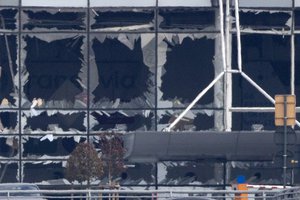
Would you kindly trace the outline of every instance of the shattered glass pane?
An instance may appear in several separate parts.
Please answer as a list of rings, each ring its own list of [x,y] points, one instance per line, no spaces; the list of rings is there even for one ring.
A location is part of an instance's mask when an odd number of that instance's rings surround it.
[[[34,163],[24,163],[24,180],[22,181],[29,183],[47,182],[49,184],[54,183],[59,184],[59,180],[63,179],[64,177],[64,169],[61,162],[59,161],[53,161],[49,160],[45,162],[41,161],[37,161]],[[59,185],[64,184],[63,180]]]
[[[49,159],[50,157],[55,158],[60,158],[58,157],[64,158],[70,154],[76,147],[78,143],[79,145],[78,141],[75,141],[73,137],[54,137],[52,141],[51,142],[48,138],[42,137],[23,137],[23,156],[27,158],[47,158]],[[80,139],[79,137],[79,142],[81,142],[85,141],[85,137],[81,137]]]
[[[253,112],[249,112],[247,113],[232,113],[232,130],[240,131],[241,130],[264,131],[262,130],[273,130],[275,129],[274,118],[274,113],[269,113]]]
[[[233,92],[232,94],[233,98],[233,105],[236,107],[260,107],[258,106],[266,107],[270,107],[274,105],[262,94],[252,85],[244,78],[238,74],[233,74],[232,78]]]
[[[3,107],[8,107],[17,106],[18,100],[18,81],[17,54],[17,46],[18,48],[17,40],[17,36],[15,35],[11,35],[3,34],[5,35],[0,35],[0,106]]]
[[[134,34],[104,35],[96,35],[92,40],[91,63],[90,84],[92,107],[101,108],[144,108],[153,107],[155,98],[154,94],[155,52],[154,48],[155,44],[154,34],[144,34],[140,35]]]
[[[140,1],[132,0],[128,0],[124,1],[116,0],[103,1],[95,0],[90,0],[90,6],[93,7],[152,7],[156,6],[156,0],[138,0]]]
[[[111,131],[147,131],[154,130],[154,123],[155,119],[154,112],[153,112],[149,110],[122,110],[117,111],[97,111],[91,113],[90,122],[90,126],[91,128],[90,133],[96,132]]]
[[[145,185],[154,184],[155,182],[155,169],[154,165],[150,164],[135,164],[135,165],[128,167],[125,172],[121,173],[120,177],[119,182],[122,186],[131,185]]]
[[[209,162],[202,161],[200,162],[162,162],[158,163],[158,175],[159,173],[158,180],[159,184],[164,185],[219,185],[223,184],[224,180],[223,169],[223,165],[221,164],[217,165],[213,162],[209,163]]]
[[[214,66],[215,42],[214,40],[215,36],[214,34],[159,34],[158,43],[159,58],[158,59],[158,81],[158,106],[163,108],[178,107],[185,107],[210,83],[214,80],[215,72]],[[214,90],[210,89],[198,102],[201,106],[210,107],[213,105],[214,97]]]
[[[176,131],[192,131],[209,130],[213,130],[215,126],[214,125],[214,116],[216,111],[212,110],[204,109],[206,110],[191,110],[174,126],[173,130]],[[161,131],[173,122],[183,111],[184,110],[159,110],[157,111],[158,117],[158,131]]]
[[[19,132],[18,125],[18,114],[17,112],[9,111],[0,111],[0,133],[12,133]]]
[[[273,162],[231,162],[230,182],[236,180],[237,177],[241,175],[245,176],[247,184],[255,184],[260,185],[264,184],[269,185],[274,185],[281,184],[283,183],[282,178],[282,166],[278,166]],[[287,180],[288,184],[291,184],[291,171],[289,168],[287,171]]]
[[[23,10],[23,16],[22,21],[24,21],[23,28],[25,30],[49,30],[47,31],[54,30],[85,30],[85,12],[82,10],[75,10],[77,11],[66,9],[49,9],[45,10]]]
[[[5,158],[16,159],[18,158],[19,146],[19,141],[17,137],[0,137],[0,158]]]
[[[91,15],[91,26],[92,30],[103,31],[132,31],[136,30],[141,31],[154,30],[154,10],[137,9],[133,9],[111,10],[112,9],[106,10],[102,9],[100,10],[96,9],[92,9]]]
[[[288,30],[291,24],[290,20],[291,16],[290,14],[286,12],[273,11],[247,10],[242,10],[240,13],[240,25],[244,28],[250,28],[258,30],[262,30],[277,29],[281,30],[283,29]],[[234,28],[237,25],[233,24]]]
[[[3,183],[15,183],[19,181],[17,179],[18,175],[18,163],[13,162],[5,163],[1,162],[0,167],[0,182]]]
[[[11,30],[15,30],[17,27],[17,16],[18,10],[13,8],[8,8],[10,9],[0,9],[0,25],[1,29],[6,30],[6,29]]]
[[[25,98],[22,103],[23,107],[27,108],[33,105],[35,100],[41,100],[39,107],[47,107],[62,108],[75,107],[77,108],[86,107],[87,99],[86,91],[87,77],[87,69],[84,56],[86,48],[85,37],[81,35],[61,35],[57,34],[53,35],[42,35],[27,35],[23,37],[24,42],[23,58],[25,66],[22,71],[22,81]]]
[[[82,133],[86,132],[86,123],[87,125],[86,116],[86,112],[68,111],[50,111],[34,110],[29,111],[24,111],[22,115],[22,126],[23,124],[22,130],[26,133],[39,133],[43,132],[52,133]]]
[[[295,95],[299,97],[300,95],[300,79],[299,75],[300,71],[300,57],[296,55],[299,55],[300,51],[300,37],[299,35],[295,35],[295,56],[296,54],[295,59]],[[296,105],[299,105],[300,103],[300,98],[296,98]]]
[[[300,10],[295,10],[294,12],[294,16],[295,22],[294,20],[295,25],[295,29],[298,30],[300,29]]]
[[[243,65],[243,70],[250,78],[270,95],[273,97],[277,94],[286,94],[290,93],[290,36],[268,35],[250,34],[250,35],[241,35]],[[233,106],[274,106],[260,92],[245,79],[239,75],[233,75]],[[237,63],[236,59],[237,57],[237,52],[236,48],[232,48],[232,66],[237,69]],[[236,40],[233,40],[233,47],[236,47]]]
[[[211,31],[215,30],[215,12],[214,10],[204,9],[206,10],[201,9],[191,8],[187,9],[181,8],[172,9],[168,8],[161,8],[159,11],[159,21],[161,21],[160,25],[159,23],[159,28],[164,30],[168,30],[172,29],[173,31],[177,29],[179,30],[186,29],[191,29],[200,30]]]

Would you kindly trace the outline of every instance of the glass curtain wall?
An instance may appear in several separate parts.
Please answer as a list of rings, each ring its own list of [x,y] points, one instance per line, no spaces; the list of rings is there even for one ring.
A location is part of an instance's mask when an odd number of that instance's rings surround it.
[[[182,2],[163,0],[126,1],[117,1],[79,0],[71,4],[67,0],[42,3],[35,0],[0,1],[0,144],[0,182],[22,182],[47,183],[59,185],[67,183],[64,172],[67,158],[79,143],[89,141],[97,146],[100,135],[107,132],[162,131],[192,102],[194,98],[214,80],[223,70],[220,29],[220,19],[218,5],[208,1],[188,1]],[[241,1],[240,13],[243,71],[272,96],[279,93],[289,93],[292,89],[290,80],[292,40],[294,42],[296,55],[299,49],[299,11],[291,6],[277,8],[257,5],[253,6]],[[228,130],[224,102],[228,94],[224,90],[226,80],[232,87],[232,107],[269,107],[273,106],[256,89],[238,74],[233,74],[231,79],[227,80],[223,78],[214,85],[174,128],[174,131],[187,131]],[[122,185],[149,186],[192,185],[199,186],[225,184],[223,166],[234,168],[241,165],[227,165],[223,163],[163,162],[151,164],[138,164],[116,177]],[[248,113],[240,112],[232,112],[232,130],[274,130],[273,113],[255,112]],[[232,54],[229,64],[232,69],[237,69],[237,43],[233,7],[231,7],[230,47]],[[299,78],[295,76],[294,89],[295,95],[299,93]],[[209,177],[202,171],[208,166],[212,166]],[[299,68],[298,57],[295,55],[295,75]],[[108,181],[105,176],[102,181]]]

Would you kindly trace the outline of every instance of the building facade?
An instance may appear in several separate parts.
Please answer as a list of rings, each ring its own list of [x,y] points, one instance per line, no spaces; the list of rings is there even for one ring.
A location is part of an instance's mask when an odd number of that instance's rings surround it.
[[[79,142],[89,141],[97,145],[99,133],[108,132],[162,131],[202,92],[203,96],[171,131],[215,131],[274,130],[274,95],[279,94],[300,94],[299,63],[298,52],[300,48],[300,0],[238,1],[224,1],[220,8],[218,1],[202,0],[175,1],[171,0],[142,0],[138,1],[102,0],[55,0],[47,2],[35,0],[0,0],[0,101],[1,105],[0,110],[0,159],[1,167],[0,182],[31,182],[41,184],[65,184],[64,169],[68,156]],[[167,186],[222,186],[230,182],[240,173],[261,174],[260,183],[280,184],[280,167],[268,163],[245,163],[235,162],[229,163],[204,161],[198,162],[171,162],[166,162],[135,165],[119,176],[118,180],[122,185],[146,187]],[[292,178],[297,171],[297,164],[289,169],[289,185],[300,181]],[[269,167],[274,170],[268,174]]]

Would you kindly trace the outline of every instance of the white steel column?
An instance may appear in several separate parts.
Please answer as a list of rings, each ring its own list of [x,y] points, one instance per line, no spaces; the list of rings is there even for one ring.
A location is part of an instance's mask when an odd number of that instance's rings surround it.
[[[230,32],[231,28],[231,21],[230,4],[230,0],[226,0],[226,30],[225,34],[226,38],[225,44],[226,48],[226,73],[224,77],[225,78],[224,97],[224,106],[225,110],[224,117],[225,131],[231,131],[232,127],[232,114],[229,108],[232,107],[232,74],[227,72],[230,72],[232,67],[231,66],[231,36]]]
[[[293,0],[293,5],[291,19],[292,17],[291,24],[291,78],[290,82],[291,88],[291,92],[290,92],[293,96],[295,93],[295,38],[294,34],[295,24],[295,17],[294,13],[295,5],[295,0]]]
[[[239,11],[239,0],[235,0],[235,19],[236,27],[237,41],[238,61],[238,67],[239,71],[242,71],[242,63],[241,46],[241,39],[240,28]]]

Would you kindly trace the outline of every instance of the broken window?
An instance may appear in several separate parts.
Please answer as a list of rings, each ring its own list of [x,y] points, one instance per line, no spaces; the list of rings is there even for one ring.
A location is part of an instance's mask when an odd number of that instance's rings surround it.
[[[215,166],[215,162],[198,161],[200,162],[162,162],[158,163],[158,172],[161,176],[158,177],[158,181],[160,185],[182,185],[180,186],[189,185],[224,185],[223,165]]]
[[[124,110],[122,111],[105,111],[93,112],[91,113],[92,117],[90,117],[91,127],[91,131],[95,132],[104,131],[109,131],[113,130],[118,131],[147,131],[154,130],[154,113],[149,110]]]
[[[242,174],[245,178],[246,179],[248,184],[256,184],[261,185],[266,184],[271,185],[282,184],[282,165],[277,165],[273,162],[231,162],[231,164],[230,169],[231,167],[230,176],[230,182],[236,180],[236,178]],[[287,180],[288,184],[291,184],[291,169],[287,169]]]
[[[91,26],[92,30],[115,31],[132,31],[137,30],[141,31],[154,30],[154,10],[138,9],[128,9],[114,10],[110,9],[108,10],[102,9],[100,10],[96,9],[92,9]]]
[[[216,111],[212,110],[204,109],[206,110],[191,110],[174,126],[173,130],[176,131],[192,131],[209,130],[213,130],[215,126],[214,125],[214,116]],[[170,124],[184,111],[182,110],[158,110],[158,130],[160,131],[167,127]]]
[[[14,183],[19,182],[19,174],[18,176],[19,171],[18,167],[18,163],[10,161],[11,162],[4,161],[0,163],[0,183]]]
[[[299,55],[300,51],[300,35],[295,35],[295,56],[296,54],[295,59],[295,95],[299,97],[300,95],[300,79],[299,75],[300,71],[300,60],[299,56],[296,55]],[[300,103],[300,98],[296,98],[296,105],[299,105]]]
[[[179,34],[174,35],[170,34],[166,34],[162,35],[159,35],[159,39],[158,50],[160,53],[158,60],[159,69],[158,70],[158,77],[161,77],[158,81],[159,88],[158,93],[159,103],[159,107],[184,107],[190,103],[205,87],[214,80],[215,72],[213,63],[214,59],[215,49],[214,35],[207,35],[195,34],[191,35]],[[214,100],[214,92],[212,88],[198,101],[198,105],[202,104],[211,106]]]
[[[86,89],[87,78],[86,73],[87,70],[85,65],[84,58],[85,49],[84,36],[78,35],[71,36],[53,35],[47,35],[36,35],[32,36],[28,35],[23,37],[24,41],[26,44],[24,54],[25,69],[23,70],[22,77],[23,90],[27,101],[22,102],[24,107],[30,107],[34,99],[42,99],[44,103],[43,103],[42,107],[53,107],[57,108],[74,107],[85,107],[87,102]]]
[[[44,159],[46,155],[47,156],[55,157],[62,156],[68,156],[76,147],[78,143],[78,141],[75,141],[73,137],[68,138],[66,137],[54,137],[52,141],[51,142],[48,138],[42,137],[30,137],[26,138],[24,137],[23,147],[24,151],[23,152],[23,156],[27,158],[34,158],[42,156]],[[81,142],[86,141],[84,137],[79,138],[79,142]]]
[[[208,9],[188,8],[190,9],[178,8],[174,9],[174,8],[163,8],[159,9],[159,20],[161,21],[159,25],[159,28],[165,30],[178,30],[189,29],[202,30],[211,31],[215,30],[215,11],[213,10]]]
[[[5,133],[18,132],[18,114],[17,112],[7,111],[1,111],[0,114],[0,133]]]
[[[232,116],[232,129],[237,131],[242,130],[262,131],[265,130],[274,130],[275,128],[274,117],[274,113],[251,112],[246,112],[244,113],[233,113]]]
[[[243,70],[250,78],[270,95],[273,97],[277,94],[288,94],[290,91],[290,36],[268,35],[250,34],[250,35],[241,35],[243,67]],[[273,106],[273,104],[268,100],[252,85],[245,79],[239,75],[233,75],[233,106],[240,106],[252,107],[259,106]],[[233,48],[232,52],[233,58],[233,66],[237,67],[236,60],[237,51],[236,48],[236,40],[233,40]]]
[[[298,30],[299,30],[300,26],[300,12],[299,8],[296,10],[294,10],[294,16],[295,22],[294,20],[295,25],[295,29]]]
[[[64,169],[61,161],[53,161],[49,160],[45,162],[41,161],[37,161],[33,163],[28,163],[30,162],[23,163],[24,170],[23,168],[24,176],[23,181],[29,183],[46,182],[49,184],[56,184],[60,185],[65,184],[62,180],[60,184],[57,179],[63,179],[64,177]]]
[[[36,112],[28,111],[24,111],[22,117],[24,127],[21,129],[26,133],[38,133],[42,132],[57,133],[80,133],[86,131],[86,112],[64,111],[34,111]]]
[[[90,78],[92,95],[91,99],[94,107],[109,108],[118,108],[122,107],[131,108],[145,108],[154,106],[154,78],[155,66],[154,35],[152,34],[139,35],[133,34],[121,34],[117,35],[102,35],[92,38],[92,53],[95,59],[91,61],[91,68]]]
[[[90,6],[93,7],[129,7],[154,7],[156,4],[156,0],[142,0],[136,1],[132,0],[122,1],[116,0],[104,1],[94,0],[90,0]]]
[[[47,31],[54,30],[84,30],[86,29],[85,24],[85,13],[82,9],[81,11],[77,10],[76,12],[73,10],[67,9],[63,9],[58,9],[36,10],[23,10],[24,15],[23,18],[22,18],[24,22],[23,27],[24,30],[49,30]]]
[[[5,30],[6,29],[11,30],[15,30],[17,27],[17,16],[18,10],[13,8],[8,8],[10,9],[1,9],[0,12],[0,25],[1,29]]]
[[[250,28],[258,30],[266,30],[275,29],[279,30],[286,29],[286,30],[290,29],[291,23],[290,19],[291,17],[290,13],[286,12],[275,11],[253,10],[245,10],[245,9],[240,11],[239,16],[240,14],[240,25],[244,28]],[[237,25],[233,24],[234,28],[235,27]]]
[[[16,35],[12,35],[2,34],[4,35],[0,35],[0,101],[1,107],[6,107],[17,106],[18,92],[17,87],[18,89],[18,81],[17,56],[17,37]]]
[[[119,183],[123,186],[130,185],[128,186],[137,185],[148,185],[146,186],[153,185],[155,182],[155,166],[152,164],[142,164],[138,163],[140,164],[135,164],[131,166],[128,167],[125,171],[120,174]]]
[[[3,157],[14,159],[18,158],[19,146],[19,141],[17,137],[1,137],[0,140],[0,156]]]

